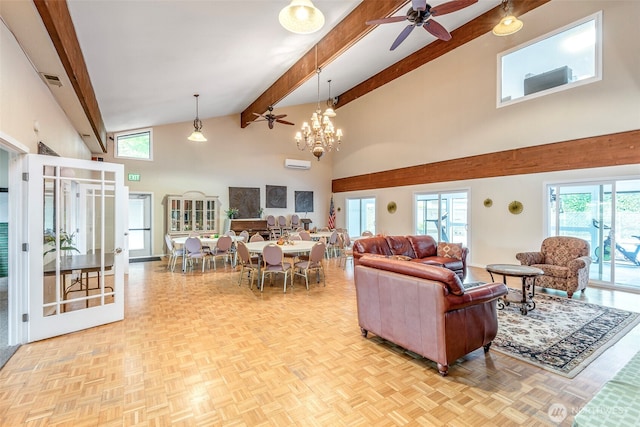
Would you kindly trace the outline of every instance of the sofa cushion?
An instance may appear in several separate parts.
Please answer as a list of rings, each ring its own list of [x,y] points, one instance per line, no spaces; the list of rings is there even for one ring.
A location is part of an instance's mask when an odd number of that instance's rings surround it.
[[[553,277],[567,279],[569,272],[569,268],[556,265],[544,264],[535,264],[531,266],[543,270],[544,275]]]
[[[420,259],[412,259],[413,262],[421,263],[427,265],[442,267],[455,271],[463,270],[464,266],[463,261],[458,259],[453,258],[433,256],[428,258]]]
[[[416,262],[405,262],[387,258],[377,257],[371,257],[365,254],[360,260],[360,264],[366,266],[383,270],[390,271],[411,276],[440,282],[446,285],[447,289],[451,294],[458,295],[463,295],[465,291],[460,279],[453,271],[448,269]]]
[[[390,249],[393,255],[399,255],[406,256],[412,258],[416,258],[416,255],[413,249],[409,240],[406,236],[386,236],[385,238]]]
[[[437,246],[437,256],[440,257],[454,258],[460,260],[462,259],[463,249],[462,244],[458,243],[439,242]]]
[[[432,236],[426,235],[411,235],[406,237],[409,241],[415,254],[415,258],[425,258],[437,255],[437,245],[435,241]]]

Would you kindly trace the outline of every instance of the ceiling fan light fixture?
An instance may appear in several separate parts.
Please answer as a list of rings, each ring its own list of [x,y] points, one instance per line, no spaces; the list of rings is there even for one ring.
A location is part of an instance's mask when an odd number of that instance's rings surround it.
[[[312,0],[291,0],[290,4],[282,9],[279,14],[279,21],[282,26],[289,31],[298,34],[309,34],[318,31],[324,26],[325,20],[323,13],[313,5]]]
[[[199,94],[193,94],[196,99],[196,117],[193,123],[194,127],[194,130],[188,138],[188,140],[195,142],[206,142],[207,140],[202,133],[201,128],[202,130],[202,123],[199,117],[198,102]]]
[[[502,18],[500,22],[493,28],[492,33],[497,36],[507,36],[513,34],[517,32],[523,28],[523,22],[511,14]]]

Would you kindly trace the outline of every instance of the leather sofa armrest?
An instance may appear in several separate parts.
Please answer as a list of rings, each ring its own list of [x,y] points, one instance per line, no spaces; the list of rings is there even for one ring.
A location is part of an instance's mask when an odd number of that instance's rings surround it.
[[[485,303],[499,298],[508,294],[508,289],[506,285],[502,283],[488,283],[467,290],[463,295],[458,295],[450,294],[446,296],[446,306],[445,311],[449,311],[461,309],[470,306]]]
[[[522,265],[544,264],[544,255],[540,252],[522,252],[516,254],[516,259],[520,261]]]

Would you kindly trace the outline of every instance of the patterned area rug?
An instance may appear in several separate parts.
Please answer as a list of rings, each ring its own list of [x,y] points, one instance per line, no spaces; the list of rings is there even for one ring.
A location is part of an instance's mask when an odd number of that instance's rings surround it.
[[[590,363],[640,322],[640,314],[559,297],[555,297],[543,294],[536,294],[534,299],[537,307],[525,316],[520,313],[520,304],[511,304],[503,310],[498,310],[498,333],[492,345],[492,349],[572,379]],[[509,300],[518,300],[522,297],[519,291],[510,290]]]

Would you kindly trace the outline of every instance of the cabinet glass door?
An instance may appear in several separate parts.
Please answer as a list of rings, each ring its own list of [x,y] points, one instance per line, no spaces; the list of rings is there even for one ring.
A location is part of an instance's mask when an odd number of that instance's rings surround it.
[[[215,215],[215,201],[213,200],[208,200],[204,203],[206,203],[206,222],[205,229],[212,231],[216,231],[215,220],[216,220]]]
[[[193,217],[192,218],[193,201],[191,200],[184,200],[183,203],[183,230],[186,231],[192,231],[192,227]]]
[[[170,202],[170,232],[177,232],[181,231],[181,221],[180,223],[181,215],[181,200],[172,199]]]
[[[204,200],[194,200],[194,231],[201,231],[205,229],[204,224]]]

